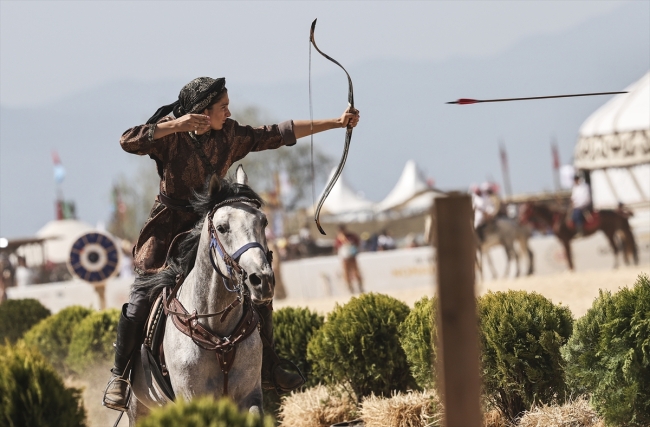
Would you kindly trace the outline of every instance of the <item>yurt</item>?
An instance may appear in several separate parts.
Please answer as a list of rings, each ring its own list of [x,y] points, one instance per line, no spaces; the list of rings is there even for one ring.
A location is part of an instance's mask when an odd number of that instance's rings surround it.
[[[626,89],[627,93],[618,95],[610,100],[590,115],[580,128],[578,141],[575,148],[574,161],[575,169],[583,172],[591,186],[593,204],[596,209],[615,208],[622,203],[632,210],[635,214],[631,222],[636,231],[650,232],[650,71]]]

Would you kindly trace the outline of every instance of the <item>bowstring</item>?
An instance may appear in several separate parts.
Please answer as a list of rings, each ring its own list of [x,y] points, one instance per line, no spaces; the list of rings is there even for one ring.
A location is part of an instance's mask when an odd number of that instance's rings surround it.
[[[309,45],[309,76],[308,80],[309,84],[309,98],[310,120],[310,148],[311,168],[312,190],[312,205],[315,205],[315,171],[314,160],[313,137],[313,111],[312,94],[311,71],[311,67],[312,47],[311,38],[310,36]]]

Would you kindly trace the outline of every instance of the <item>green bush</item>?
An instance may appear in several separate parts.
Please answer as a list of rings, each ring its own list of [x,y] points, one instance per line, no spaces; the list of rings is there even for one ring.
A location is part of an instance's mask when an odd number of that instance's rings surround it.
[[[24,339],[27,344],[36,348],[44,355],[56,370],[63,371],[68,368],[64,363],[68,355],[69,348],[74,328],[79,325],[81,321],[93,312],[93,310],[79,306],[70,306],[51,316],[42,320],[28,331],[24,336]]]
[[[0,304],[0,344],[4,343],[6,338],[11,343],[15,343],[18,339],[22,338],[23,334],[40,321],[47,317],[52,313],[37,300],[33,299],[9,299]]]
[[[282,309],[275,311],[273,316],[275,345],[276,351],[279,357],[288,359],[296,364],[307,380],[306,386],[313,386],[319,383],[319,379],[311,374],[312,370],[310,362],[307,359],[307,346],[313,335],[323,326],[324,318],[306,308],[297,308],[287,307]]]
[[[73,388],[66,388],[61,378],[47,362],[43,356],[34,349],[28,347],[23,343],[14,346],[10,345],[0,346],[0,425],[10,427],[19,427],[23,426],[36,427],[81,427],[86,426],[85,420],[86,416],[81,397],[81,390]]]
[[[312,372],[311,364],[307,361],[307,344],[315,332],[322,327],[324,321],[323,317],[305,308],[286,307],[273,312],[275,349],[279,357],[287,359],[296,364],[306,379],[306,388],[318,384],[320,380]],[[263,396],[265,412],[277,415],[281,405],[281,398],[275,390],[265,390]]]
[[[308,345],[308,358],[317,376],[329,383],[349,383],[359,399],[372,394],[389,396],[392,391],[405,391],[416,386],[408,366],[407,360],[398,338],[398,328],[410,312],[408,306],[397,299],[381,294],[369,293],[353,299],[343,306],[336,305],[321,329],[315,333]]]
[[[550,403],[555,399],[563,402],[566,392],[563,361],[560,350],[572,333],[572,316],[568,308],[554,305],[551,301],[536,293],[529,293],[522,291],[494,292],[490,292],[479,299],[478,304],[482,350],[481,357],[483,382],[487,399],[499,409],[508,419],[513,420],[522,412],[529,409],[533,403]]]
[[[226,398],[216,401],[210,397],[201,397],[188,402],[180,399],[174,404],[153,410],[150,415],[137,423],[137,427],[176,427],[180,426],[187,427],[274,427],[273,417],[267,416],[263,418],[249,413],[240,412],[236,405]]]
[[[414,307],[399,328],[399,337],[401,345],[406,355],[412,375],[419,387],[423,389],[433,389],[435,386],[436,347],[437,333],[436,328],[437,300],[435,297],[431,298],[424,297],[416,302]]]
[[[609,425],[636,426],[650,426],[650,281],[647,275],[640,275],[632,289],[623,288],[612,296],[610,292],[601,292],[589,311],[576,322],[574,334],[563,349],[563,354],[567,364],[567,380],[573,391],[591,393],[591,403]]]
[[[102,361],[112,359],[114,353],[112,344],[115,340],[117,335],[117,326],[120,315],[120,311],[116,309],[109,309],[95,312],[89,315],[74,329],[70,343],[68,356],[66,360],[67,365],[73,370],[79,373],[94,364]]]

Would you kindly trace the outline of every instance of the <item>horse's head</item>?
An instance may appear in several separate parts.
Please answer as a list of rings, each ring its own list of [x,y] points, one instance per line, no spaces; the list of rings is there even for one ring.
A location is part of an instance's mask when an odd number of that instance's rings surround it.
[[[519,208],[519,221],[522,223],[532,223],[535,215],[533,203],[529,202],[524,202],[526,203],[521,204]]]
[[[265,228],[268,223],[266,216],[260,209],[259,199],[247,197],[243,191],[241,196],[230,197],[216,205],[208,216],[211,244],[214,264],[218,273],[233,279],[236,284],[241,278],[250,292],[251,298],[255,304],[269,301],[273,298],[275,281],[271,265],[271,253],[268,249],[265,233]],[[248,187],[248,180],[242,166],[238,166],[236,174],[236,181],[233,185],[241,187],[251,193],[253,192]],[[221,189],[221,180],[216,176],[210,181],[209,192],[216,195]]]

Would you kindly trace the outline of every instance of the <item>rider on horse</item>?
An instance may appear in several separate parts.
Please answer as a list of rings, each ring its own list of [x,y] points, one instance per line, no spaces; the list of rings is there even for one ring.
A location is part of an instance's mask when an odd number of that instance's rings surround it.
[[[120,142],[122,148],[129,153],[150,156],[156,163],[160,180],[160,192],[133,250],[135,271],[139,276],[135,281],[166,268],[166,259],[175,253],[178,243],[200,218],[192,209],[189,199],[204,185],[207,177],[213,174],[224,177],[231,166],[251,152],[294,145],[297,139],[316,133],[336,128],[355,127],[359,119],[358,110],[347,111],[339,118],[310,121],[287,121],[277,124],[255,128],[242,125],[230,118],[229,100],[224,78],[201,77],[193,80],[182,88],[177,101],[159,108],[146,124],[133,127],[122,134]],[[127,403],[127,382],[113,380],[129,374],[125,371],[134,349],[139,345],[152,302],[151,296],[133,286],[128,304],[124,304],[118,326],[115,347],[115,362],[103,402],[104,406],[125,411]],[[264,342],[262,373],[262,383],[265,388],[276,387],[287,392],[300,386],[304,383],[301,375],[272,365],[276,359],[273,343],[272,304],[257,306],[261,321],[261,334]],[[167,116],[173,112],[175,118]]]
[[[478,237],[481,244],[485,239],[485,229],[497,213],[497,209],[493,202],[491,185],[485,181],[481,186],[474,186],[472,190],[473,195],[472,199],[474,210],[474,226]]]
[[[572,210],[571,219],[577,233],[576,237],[581,237],[584,233],[584,228],[586,216],[590,216],[591,202],[591,192],[588,184],[581,179],[580,175],[576,174],[574,177],[574,184],[572,190],[571,198]]]

